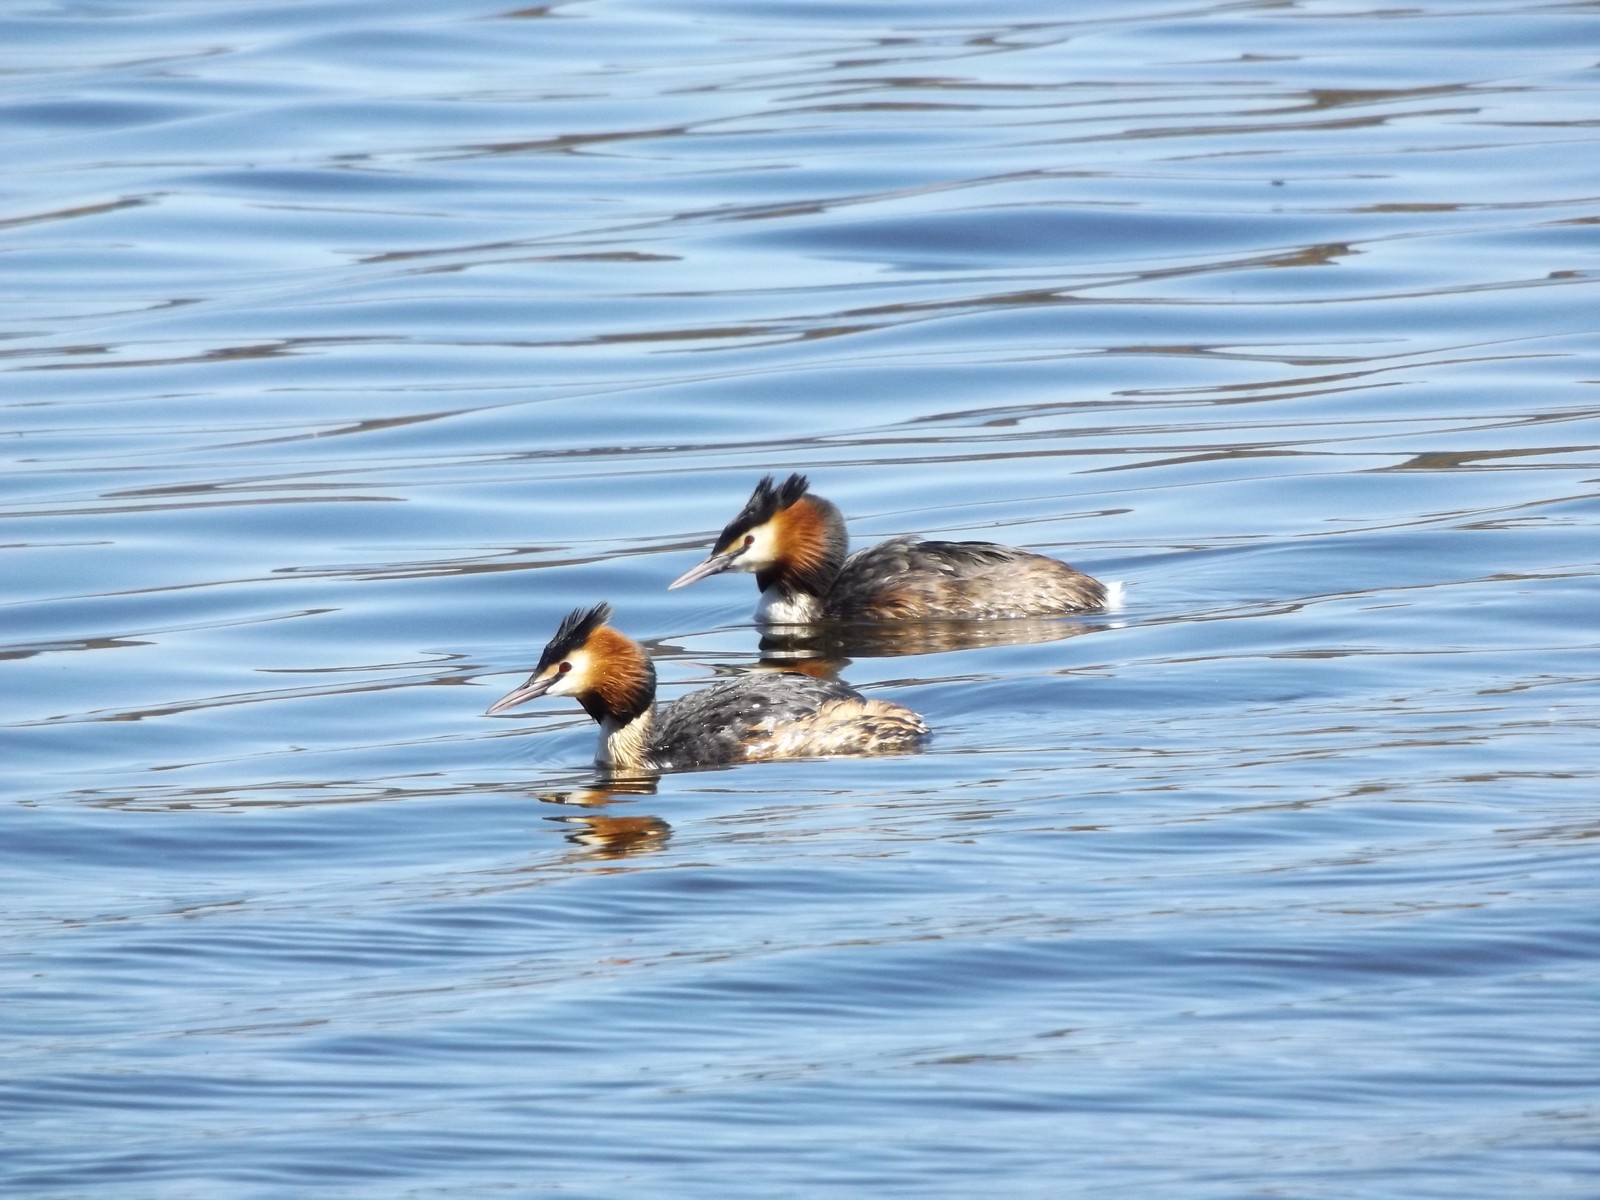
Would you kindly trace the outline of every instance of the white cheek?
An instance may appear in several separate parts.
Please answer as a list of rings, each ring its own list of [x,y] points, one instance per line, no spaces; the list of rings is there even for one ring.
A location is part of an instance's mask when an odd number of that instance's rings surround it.
[[[571,669],[558,675],[555,681],[547,691],[547,695],[560,696],[571,695],[584,690],[584,685],[589,673],[589,661],[587,651],[580,650],[563,660],[571,664]]]
[[[775,534],[772,525],[769,523],[751,530],[747,536],[753,539],[750,545],[742,552],[737,561],[739,569],[752,573],[766,569],[776,564],[778,557]]]

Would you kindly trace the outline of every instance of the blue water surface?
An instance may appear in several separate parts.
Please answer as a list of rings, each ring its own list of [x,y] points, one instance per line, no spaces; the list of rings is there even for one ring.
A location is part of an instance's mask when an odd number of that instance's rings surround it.
[[[18,1197],[814,1196],[1588,1198],[1600,1193],[1600,817],[1600,474],[1599,9],[1583,2],[956,4],[588,0],[544,6],[56,1],[0,13],[0,448],[0,987],[0,1192]],[[593,769],[594,725],[567,700],[482,716],[531,666],[565,611],[604,600],[656,656],[664,697],[760,662],[754,586],[741,575],[668,592],[764,474],[800,471],[846,512],[857,545],[900,532],[993,539],[1061,556],[1125,589],[1119,612],[964,631],[929,626],[854,644],[811,666],[924,713],[934,734],[919,755],[749,765],[614,787]]]

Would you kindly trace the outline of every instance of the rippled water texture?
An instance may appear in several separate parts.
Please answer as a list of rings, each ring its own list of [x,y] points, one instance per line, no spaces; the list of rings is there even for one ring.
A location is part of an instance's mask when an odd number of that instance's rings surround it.
[[[1600,8],[1590,3],[891,3],[601,0],[522,9],[413,3],[40,3],[0,13],[0,278],[0,750],[1,1192],[18,1197],[820,1196],[1591,1197],[1600,1192],[1600,929],[1598,925],[1600,382]],[[858,544],[902,531],[989,538],[1049,551],[1128,589],[1113,616],[862,639],[816,667],[925,714],[935,733],[922,754],[672,774],[629,792],[600,786],[590,721],[566,700],[484,718],[570,607],[605,600],[656,653],[666,694],[757,661],[753,585],[741,575],[668,592],[764,473],[800,470],[847,512]]]

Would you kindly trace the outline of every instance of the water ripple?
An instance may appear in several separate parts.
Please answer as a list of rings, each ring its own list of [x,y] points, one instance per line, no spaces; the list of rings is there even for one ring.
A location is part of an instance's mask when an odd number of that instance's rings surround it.
[[[1592,16],[1582,4],[1354,6],[919,4],[592,3],[460,11],[355,2],[0,14],[0,123],[12,168],[0,210],[0,421],[10,469],[0,474],[8,948],[7,1194],[422,1196],[536,1190],[754,1196],[1101,1192],[1565,1198],[1593,1192],[1593,916],[1598,446]],[[857,545],[902,532],[997,539],[1050,551],[1125,587],[1126,605],[1107,617],[761,643],[744,576],[668,593],[762,474],[796,470],[844,509]],[[760,662],[799,662],[925,712],[935,733],[923,755],[676,773],[622,788],[592,770],[593,723],[565,702],[492,722],[480,714],[571,607],[607,599],[656,656],[666,695]]]

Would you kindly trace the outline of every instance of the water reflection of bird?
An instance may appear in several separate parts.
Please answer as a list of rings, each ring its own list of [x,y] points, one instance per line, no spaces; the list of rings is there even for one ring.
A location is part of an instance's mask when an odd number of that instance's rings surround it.
[[[665,846],[671,835],[671,828],[664,820],[654,816],[615,816],[585,814],[555,818],[570,827],[566,840],[585,849],[590,857],[617,859],[658,851]]]
[[[789,672],[758,672],[728,679],[664,705],[655,704],[656,674],[645,649],[607,624],[610,605],[575,610],[563,620],[528,680],[489,707],[490,716],[545,694],[573,696],[601,726],[596,761],[612,771],[635,772],[785,758],[890,753],[912,749],[928,730],[920,715],[895,703],[867,698],[840,682]]]
[[[578,787],[563,791],[537,793],[537,798],[548,803],[579,810],[546,818],[567,827],[566,840],[584,849],[584,858],[619,859],[658,851],[666,845],[672,834],[671,826],[658,816],[633,814],[617,815],[606,811],[614,802],[630,803],[641,797],[655,796],[659,778],[654,773],[610,778],[591,786]]]
[[[1107,606],[1107,589],[1099,581],[1057,559],[989,542],[925,540],[899,536],[847,556],[848,538],[842,514],[834,504],[810,492],[807,478],[794,473],[780,485],[762,477],[748,501],[715,542],[710,556],[669,585],[672,589],[727,570],[754,573],[761,594],[756,616],[764,624],[799,624],[832,619],[893,620],[937,618],[1003,618],[1097,611]]]
[[[819,674],[814,664],[820,659],[841,668],[850,658],[884,658],[945,653],[963,650],[1057,642],[1102,628],[1101,624],[1054,617],[1036,617],[994,621],[970,619],[885,622],[820,622],[804,625],[774,625],[763,628],[759,643],[762,665]]]

